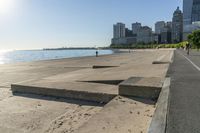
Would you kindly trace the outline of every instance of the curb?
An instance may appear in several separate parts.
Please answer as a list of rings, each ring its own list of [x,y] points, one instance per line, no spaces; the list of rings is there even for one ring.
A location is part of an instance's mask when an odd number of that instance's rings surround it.
[[[163,85],[159,98],[156,105],[156,109],[154,114],[149,128],[147,133],[165,133],[166,127],[167,118],[168,104],[170,84],[170,78],[166,78]]]

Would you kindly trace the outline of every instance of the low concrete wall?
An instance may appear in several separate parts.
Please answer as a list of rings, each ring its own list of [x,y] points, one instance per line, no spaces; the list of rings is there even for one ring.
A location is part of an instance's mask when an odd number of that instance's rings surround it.
[[[170,78],[166,78],[161,92],[156,106],[156,110],[152,119],[152,121],[149,128],[148,133],[165,133],[166,127],[166,120],[167,116],[168,102],[169,93],[170,83]]]
[[[83,100],[97,102],[103,103],[107,103],[117,95],[112,94],[100,93],[95,93],[84,91],[78,91],[62,89],[50,88],[41,87],[33,86],[27,86],[15,84],[13,84],[11,85],[11,89],[13,93],[13,94],[18,93],[22,93],[35,94],[49,96],[57,97],[62,98],[69,98]]]

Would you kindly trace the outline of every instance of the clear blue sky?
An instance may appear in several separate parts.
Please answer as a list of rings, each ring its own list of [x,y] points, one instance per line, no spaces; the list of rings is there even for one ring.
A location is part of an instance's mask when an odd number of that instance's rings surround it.
[[[101,46],[108,46],[113,33],[113,24],[117,22],[121,22],[125,23],[127,27],[131,28],[131,23],[136,22],[140,22],[144,25],[147,25],[153,28],[155,22],[160,20],[169,21],[171,20],[173,12],[178,5],[182,9],[182,0],[9,0],[12,3],[1,3],[7,12],[0,10],[0,49],[31,49],[53,47],[68,47]],[[7,2],[8,0],[2,0]]]

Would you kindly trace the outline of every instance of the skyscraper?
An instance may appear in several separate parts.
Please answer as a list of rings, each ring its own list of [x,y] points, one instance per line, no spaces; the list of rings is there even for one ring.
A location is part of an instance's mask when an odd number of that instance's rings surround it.
[[[193,0],[192,10],[192,14],[191,18],[192,22],[195,22],[200,21],[200,0]]]
[[[141,23],[135,22],[137,23],[133,23],[132,26],[132,30],[133,34],[137,34],[139,30],[142,26],[141,27]]]
[[[139,30],[137,34],[137,42],[140,43],[149,43],[153,41],[152,36],[153,36],[152,33],[152,29],[150,27],[146,26],[142,26]]]
[[[127,28],[125,28],[125,36],[128,37],[132,37],[133,35],[132,30],[130,30]]]
[[[169,20],[166,24],[166,25],[171,31],[172,27],[172,22],[170,21]]]
[[[121,38],[125,37],[125,24],[121,23],[118,23],[114,25],[113,28],[113,38]]]
[[[182,41],[183,33],[183,16],[182,12],[179,8],[178,6],[173,15],[172,24],[172,42],[175,43],[180,42]]]
[[[171,43],[171,36],[172,38],[171,34],[171,30],[170,25],[165,25],[164,29],[163,27],[160,34],[160,40],[161,38],[160,43],[166,44]]]
[[[155,32],[156,34],[160,34],[162,30],[165,26],[165,22],[163,21],[159,21],[155,23]]]
[[[183,22],[184,26],[187,25],[192,24],[192,19],[191,21],[192,17],[192,14],[193,0],[183,0]]]
[[[183,19],[184,25],[188,25],[194,23],[192,22],[200,21],[200,0],[183,0]]]
[[[199,24],[200,18],[200,0],[183,0],[183,40],[187,40],[188,33],[189,35],[192,31],[200,29],[200,22]]]

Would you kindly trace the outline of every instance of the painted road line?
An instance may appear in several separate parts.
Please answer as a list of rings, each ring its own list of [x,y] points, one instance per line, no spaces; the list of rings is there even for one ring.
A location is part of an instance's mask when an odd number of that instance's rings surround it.
[[[200,68],[187,57],[180,52],[177,52],[184,57],[186,59],[199,71],[200,71]]]

